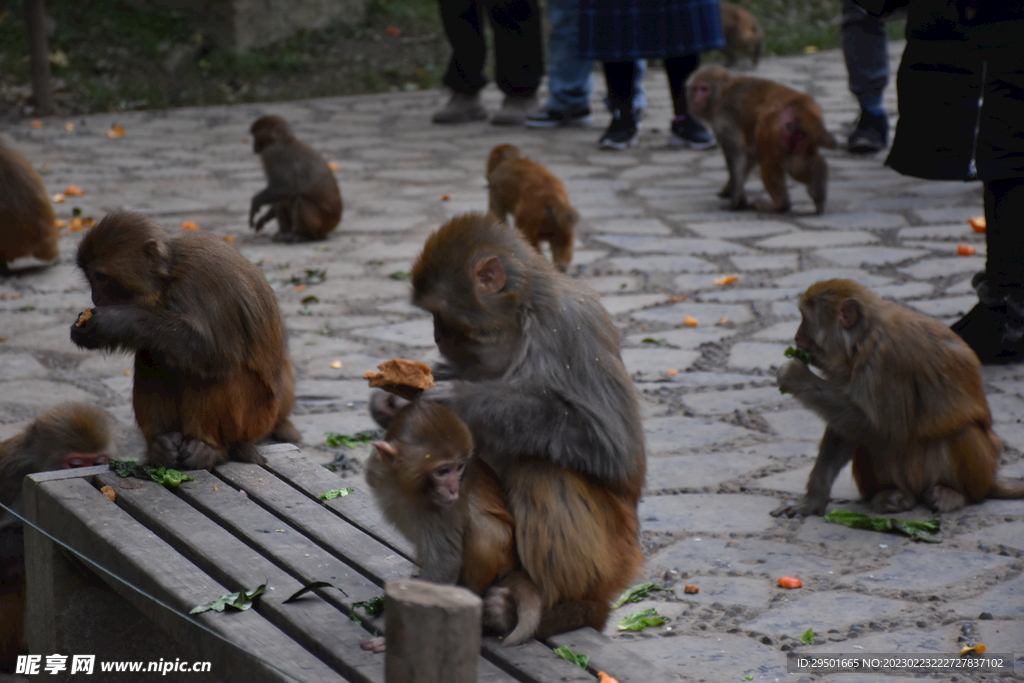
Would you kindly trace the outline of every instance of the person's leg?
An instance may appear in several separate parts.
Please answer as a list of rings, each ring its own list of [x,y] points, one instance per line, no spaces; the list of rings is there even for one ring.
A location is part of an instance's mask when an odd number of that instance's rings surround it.
[[[548,77],[549,97],[543,109],[527,117],[526,123],[528,127],[546,128],[561,125],[586,125],[591,121],[590,100],[592,85],[593,60],[579,58],[579,0],[548,0],[548,13],[550,29],[549,42]]]
[[[443,82],[453,93],[448,104],[432,116],[435,123],[455,123],[486,119],[488,115],[480,100],[479,93],[487,82],[483,72],[486,51],[481,14],[482,8],[477,0],[439,0],[440,13],[445,32],[452,49],[452,55]]]
[[[876,152],[884,148],[888,141],[888,121],[883,104],[883,93],[889,79],[889,64],[885,21],[866,13],[851,0],[843,0],[841,29],[843,53],[848,73],[849,90],[857,97],[861,111],[857,124],[848,141],[848,149],[853,152],[863,153]]]
[[[631,61],[603,62],[609,105],[613,118],[608,128],[599,140],[599,147],[606,149],[623,149],[634,146],[639,136],[640,125],[638,112],[633,109],[634,95],[633,88],[637,69],[636,62]]]
[[[496,82],[506,96],[501,108],[492,118],[491,122],[500,125],[520,125],[536,104],[536,92],[544,72],[540,13],[537,0],[486,0],[494,36]]]
[[[695,149],[706,149],[715,146],[715,137],[709,129],[690,115],[688,108],[685,90],[685,84],[687,79],[700,63],[698,53],[689,55],[668,57],[664,60],[666,73],[672,98],[675,117],[671,123],[669,145],[675,147],[687,147]]]
[[[985,270],[976,274],[972,283],[978,292],[980,302],[969,313],[952,325],[952,329],[964,339],[975,351],[983,363],[1003,363],[1024,360],[1024,177],[985,181],[986,250],[987,254]]]
[[[633,111],[638,120],[641,119],[644,111],[647,107],[648,103],[643,82],[647,71],[648,63],[646,59],[639,59],[635,61],[635,66],[632,89],[633,95]],[[610,96],[606,95],[604,103],[609,112],[612,112],[612,105]]]

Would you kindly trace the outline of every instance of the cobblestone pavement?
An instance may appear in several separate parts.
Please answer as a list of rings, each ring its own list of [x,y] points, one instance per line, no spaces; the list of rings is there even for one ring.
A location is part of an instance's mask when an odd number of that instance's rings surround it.
[[[905,178],[882,166],[884,155],[857,159],[841,151],[826,152],[831,174],[827,212],[815,217],[803,187],[795,187],[792,214],[729,213],[714,194],[727,178],[721,152],[667,149],[670,108],[663,74],[648,75],[652,103],[638,149],[621,152],[598,151],[600,128],[539,131],[479,124],[431,126],[428,114],[444,100],[438,92],[424,92],[94,116],[75,120],[71,132],[57,119],[34,131],[24,122],[3,130],[43,173],[51,194],[74,182],[87,193],[56,207],[66,219],[74,206],[96,219],[115,207],[140,211],[174,229],[188,219],[211,233],[236,236],[235,246],[262,267],[277,293],[288,327],[299,392],[295,420],[315,455],[327,463],[337,452],[322,445],[324,431],[350,433],[369,428],[363,372],[381,360],[401,356],[428,361],[435,357],[429,318],[409,304],[405,273],[429,232],[457,213],[487,208],[484,163],[491,146],[510,141],[563,178],[583,218],[572,273],[598,290],[623,332],[623,356],[643,397],[650,473],[641,512],[648,560],[644,577],[700,586],[698,595],[662,595],[616,611],[607,632],[687,680],[821,680],[786,672],[785,652],[951,654],[967,641],[1017,656],[1018,678],[1024,677],[1024,501],[989,501],[943,517],[944,542],[931,545],[825,523],[822,519],[778,520],[768,516],[783,496],[801,493],[824,425],[775,386],[774,374],[797,327],[796,295],[813,281],[847,276],[927,314],[950,321],[974,304],[969,277],[984,265],[984,241],[965,220],[982,212],[980,185]],[[132,454],[141,446],[130,409],[130,358],[79,351],[68,342],[68,327],[90,299],[72,260],[78,233],[64,235],[58,267],[0,281],[0,435],[11,435],[42,410],[62,400],[86,400],[110,409],[122,426],[122,448]],[[264,184],[246,132],[252,120],[269,112],[287,117],[299,135],[336,163],[347,210],[341,228],[325,243],[289,246],[249,232],[245,223],[250,196]],[[764,61],[758,73],[814,95],[823,107],[829,128],[842,135],[856,114],[839,51]],[[983,370],[997,431],[1006,443],[1002,472],[1024,477],[1024,366]],[[673,621],[639,634],[616,635],[614,624],[626,614],[652,605]],[[834,506],[863,511],[847,471],[833,488]],[[325,269],[326,280],[298,293],[290,278]],[[826,680],[856,683],[888,679],[883,674],[844,673]],[[783,574],[802,578],[804,588],[785,592],[774,583]],[[800,647],[799,636],[812,627],[820,640]],[[116,122],[128,131],[120,140],[103,135]],[[960,242],[977,246],[977,256],[957,256]],[[491,86],[484,100],[494,108],[500,94]],[[895,112],[894,88],[888,88],[886,107]],[[722,275],[738,275],[731,285],[714,284]],[[365,450],[345,451],[357,465]],[[751,178],[750,191],[762,193],[761,181]]]

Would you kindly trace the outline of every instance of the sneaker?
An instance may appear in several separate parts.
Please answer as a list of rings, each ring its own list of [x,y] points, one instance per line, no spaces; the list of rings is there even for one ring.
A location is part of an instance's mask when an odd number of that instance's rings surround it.
[[[884,114],[873,114],[862,111],[848,140],[848,149],[851,153],[862,154],[874,153],[880,151],[886,147],[888,142],[888,117]]]
[[[457,92],[453,92],[449,101],[444,107],[433,114],[432,121],[439,124],[454,124],[488,119],[488,112],[481,103],[479,92],[471,95]]]
[[[504,99],[502,106],[491,118],[492,125],[521,125],[525,122],[527,115],[537,107],[537,98],[535,93],[528,96],[517,96],[507,95]]]
[[[548,109],[539,111],[529,115],[524,122],[527,127],[540,128],[548,128],[564,126],[571,127],[581,127],[589,125],[592,121],[592,115],[589,107],[576,111],[569,111]]]
[[[995,294],[990,291],[983,272],[975,275],[972,283],[978,291],[980,301],[962,318],[951,325],[951,329],[963,339],[974,351],[982,364],[1000,364],[1024,361],[1024,316],[1024,308],[1017,304],[1012,296]]]
[[[612,110],[613,118],[609,126],[599,140],[599,147],[603,149],[624,149],[635,146],[638,140],[641,126],[637,112],[626,108]]]
[[[714,135],[708,128],[690,116],[683,115],[675,117],[671,125],[671,131],[668,146],[678,148],[685,147],[693,149],[707,149],[715,146],[716,142]]]

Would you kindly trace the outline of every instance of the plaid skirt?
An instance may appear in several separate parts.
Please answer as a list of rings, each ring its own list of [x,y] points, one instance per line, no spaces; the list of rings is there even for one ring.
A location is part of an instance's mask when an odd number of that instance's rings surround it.
[[[580,57],[615,61],[685,55],[724,47],[724,39],[718,0],[580,0]]]

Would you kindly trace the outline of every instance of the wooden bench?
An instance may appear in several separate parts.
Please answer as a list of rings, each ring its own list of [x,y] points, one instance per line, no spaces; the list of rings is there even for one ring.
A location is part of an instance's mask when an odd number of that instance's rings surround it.
[[[326,503],[318,498],[324,491],[345,487],[345,481],[302,455],[293,445],[262,447],[267,467],[231,462],[210,472],[190,472],[197,479],[170,490],[157,483],[134,478],[121,479],[104,466],[31,475],[25,482],[26,518],[96,564],[90,566],[33,529],[26,528],[28,636],[30,652],[43,655],[96,654],[97,672],[101,661],[210,661],[212,672],[169,675],[166,680],[260,683],[267,681],[349,681],[384,683],[384,656],[360,649],[360,644],[384,628],[384,616],[368,616],[351,605],[382,595],[385,581],[407,578],[415,573],[410,546],[382,520],[368,492],[359,490]],[[546,640],[505,649],[496,638],[483,638],[477,678],[488,683],[523,682],[594,681],[596,671],[606,671],[623,683],[655,683],[679,680],[591,629],[581,629]],[[250,590],[266,582],[267,589],[250,610],[184,616],[193,607],[235,591]],[[563,644],[590,657],[587,671],[564,660],[550,650]],[[322,588],[286,605],[283,600],[313,581],[327,581],[337,588]],[[117,673],[117,681],[156,680],[152,674]],[[98,490],[107,484],[117,493],[113,502]],[[217,638],[196,626],[199,622],[224,638]],[[136,587],[169,606],[161,607]]]

